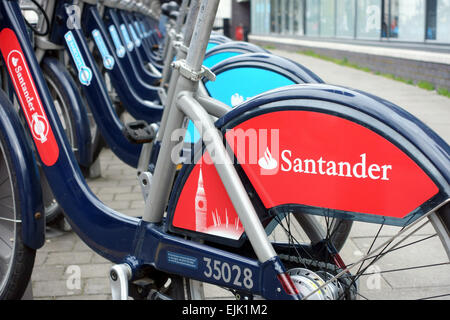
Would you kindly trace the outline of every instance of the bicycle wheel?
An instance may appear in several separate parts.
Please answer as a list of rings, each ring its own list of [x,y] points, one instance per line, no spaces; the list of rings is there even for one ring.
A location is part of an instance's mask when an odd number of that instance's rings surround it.
[[[22,230],[19,193],[18,193],[14,169],[9,152],[6,147],[5,138],[0,131],[0,299],[20,299],[24,292],[30,279],[34,263],[35,255],[35,250],[29,248],[23,244],[22,237]]]
[[[359,222],[354,222],[345,242],[336,244],[342,247],[337,260],[323,254],[324,246],[315,246],[292,212],[283,218],[278,219],[278,224],[269,237],[272,242],[294,283],[307,299],[323,300],[386,299],[400,300],[415,299],[448,299],[450,295],[449,235],[450,205],[448,203],[445,207],[405,228]],[[174,277],[167,282],[165,292],[178,299],[227,298],[236,298],[236,293],[190,279]],[[322,218],[316,227],[323,228],[326,235],[322,242],[334,244],[333,231],[329,228],[336,228],[338,224],[347,225],[343,229],[347,230],[348,224],[333,218]],[[248,295],[248,299],[259,298]]]
[[[284,249],[280,257],[285,264],[294,283],[304,290],[303,294],[309,299],[434,299],[450,297],[449,232],[450,205],[446,204],[438,213],[433,213],[404,228],[370,223],[354,222],[347,240],[342,246],[339,255],[339,260],[325,259],[322,253],[310,246],[305,246],[305,238],[294,224],[294,219],[287,217],[280,221],[279,237],[284,235],[291,245],[290,251]],[[331,227],[334,218],[326,218],[326,225]],[[327,236],[333,233],[326,231]],[[333,243],[329,236],[326,239]]]

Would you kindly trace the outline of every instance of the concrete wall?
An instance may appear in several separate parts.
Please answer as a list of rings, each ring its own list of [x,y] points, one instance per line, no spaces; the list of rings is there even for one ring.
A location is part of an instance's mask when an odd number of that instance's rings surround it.
[[[417,51],[411,55],[405,54],[406,55],[398,54],[394,55],[390,52],[395,52],[402,53],[403,50],[392,48],[385,49],[386,55],[381,54],[384,51],[379,48],[370,49],[365,52],[361,50],[356,51],[352,50],[334,49],[338,44],[331,43],[327,46],[319,45],[318,41],[316,46],[313,41],[303,43],[299,44],[288,39],[282,41],[273,37],[266,37],[250,36],[250,41],[261,46],[274,46],[277,48],[292,51],[313,51],[318,54],[333,58],[342,59],[346,58],[349,63],[353,63],[363,67],[367,67],[376,72],[391,74],[406,80],[412,80],[416,83],[419,81],[426,81],[433,84],[437,88],[444,88],[450,91],[450,63],[445,62],[450,59],[450,53],[447,60],[444,54],[435,54],[436,59],[433,58],[432,53],[421,51]],[[376,54],[370,52],[376,49],[378,49]],[[359,49],[357,45],[353,48]],[[421,54],[423,57],[422,61],[420,58]]]

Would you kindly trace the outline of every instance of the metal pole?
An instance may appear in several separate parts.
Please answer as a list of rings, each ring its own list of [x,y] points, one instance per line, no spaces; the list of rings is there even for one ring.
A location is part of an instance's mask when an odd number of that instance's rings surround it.
[[[156,165],[152,183],[153,186],[150,191],[143,215],[143,220],[149,222],[158,223],[162,220],[170,193],[176,170],[176,164],[172,158],[172,154],[179,154],[181,146],[178,140],[174,141],[171,136],[174,131],[182,127],[185,116],[179,109],[174,106],[174,100],[173,98],[169,108],[160,150]],[[199,72],[202,66],[208,42],[219,3],[219,0],[202,0],[189,49],[186,61],[187,67],[195,72]],[[173,96],[176,97],[180,92],[185,91],[193,93],[197,92],[198,82],[187,78],[178,76],[177,86]]]
[[[193,98],[191,93],[185,93],[183,92],[178,100],[178,107],[191,119],[197,124],[201,124],[201,130],[203,137],[206,133],[209,141],[205,141],[206,148],[210,155],[214,155],[214,165],[217,171],[229,197],[236,211],[255,252],[260,262],[264,262],[276,256],[275,252],[267,237],[266,233],[260,222],[259,218],[251,201],[248,196],[244,186],[223,143],[223,138],[211,120],[209,115],[197,101]]]
[[[169,110],[173,100],[174,94],[176,88],[176,84],[178,80],[179,74],[178,70],[173,70],[170,73],[170,65],[173,60],[175,55],[175,51],[171,42],[170,47],[171,52],[169,53],[167,58],[165,62],[165,66],[163,76],[162,87],[167,81],[170,74],[170,79],[165,106],[157,136],[157,141],[161,142],[164,134],[168,115],[169,115]],[[183,36],[183,46],[189,47],[196,22],[200,6],[200,0],[192,0],[188,16],[187,17],[186,25]],[[179,50],[177,58],[179,60],[186,59],[186,53],[181,50]]]

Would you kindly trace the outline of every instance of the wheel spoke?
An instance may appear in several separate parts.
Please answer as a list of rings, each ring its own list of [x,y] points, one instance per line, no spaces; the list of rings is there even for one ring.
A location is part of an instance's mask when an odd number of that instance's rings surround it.
[[[425,265],[410,267],[400,268],[396,269],[386,270],[376,272],[368,273],[363,273],[359,275],[359,277],[364,276],[368,276],[376,274],[382,274],[395,272],[402,271],[427,268],[434,267],[436,267],[450,264],[450,262],[443,262],[441,263],[437,263],[433,264]]]

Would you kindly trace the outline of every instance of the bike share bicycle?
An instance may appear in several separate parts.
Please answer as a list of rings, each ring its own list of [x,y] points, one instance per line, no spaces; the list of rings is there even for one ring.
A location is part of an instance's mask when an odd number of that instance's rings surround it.
[[[169,88],[174,91],[172,102],[166,105],[161,122],[162,141],[142,219],[126,217],[104,206],[87,187],[64,133],[32,49],[16,1],[1,2],[0,13],[3,17],[0,35],[1,50],[25,114],[47,177],[57,199],[61,203],[75,231],[93,250],[115,263],[111,273],[113,297],[125,299],[129,293],[135,298],[199,298],[203,296],[201,281],[227,288],[241,298],[259,296],[268,299],[320,298],[324,299],[353,298],[361,292],[357,280],[373,262],[397,253],[402,259],[405,247],[422,242],[425,238],[408,242],[414,233],[430,221],[442,241],[445,260],[440,266],[448,267],[449,171],[449,146],[427,127],[399,108],[385,101],[359,91],[322,84],[309,84],[289,86],[257,96],[229,111],[211,99],[201,105],[196,99],[198,80],[209,72],[201,66],[219,1],[202,1],[186,60],[177,60]],[[10,220],[2,220],[14,238],[12,260],[7,260],[8,272],[3,281],[8,289],[1,296],[11,297],[25,257],[31,257],[42,244],[42,219],[34,213],[40,207],[22,195],[25,188],[33,186],[34,173],[23,166],[26,160],[35,168],[32,152],[28,149],[9,101],[2,98],[0,125],[7,178],[14,193],[18,210],[12,212]],[[377,243],[361,258],[348,262],[338,254],[335,239],[331,227],[335,221],[369,222],[381,228],[386,225],[400,226],[400,230],[381,245]],[[177,162],[170,156],[182,148],[180,141],[171,139],[171,133],[182,127],[186,116],[196,124],[205,139],[195,155],[196,163],[185,163],[174,184]],[[237,131],[256,132],[257,162],[249,161],[236,148]],[[285,230],[287,241],[270,241],[267,235],[278,226]],[[291,233],[294,220],[300,225],[309,241],[303,242]],[[45,126],[45,140],[33,124],[37,116]],[[415,253],[414,260],[423,269],[426,256]],[[323,231],[314,216],[325,217],[326,227]],[[431,281],[440,274],[428,274],[420,274],[425,281]],[[207,112],[218,115],[216,110],[223,110],[215,124]],[[373,260],[352,273],[359,263]],[[260,133],[271,133],[270,139],[262,139]],[[36,102],[31,111],[30,98]],[[249,151],[249,143],[242,148]]]
[[[80,102],[81,98],[77,96],[76,86],[68,74],[61,65],[54,57],[60,55],[61,50],[61,46],[50,41],[47,32],[43,32],[38,38],[37,45],[38,50],[37,55],[42,61],[45,78],[49,86],[56,90],[50,92],[57,93],[56,97],[52,94],[55,104],[60,102],[66,112],[72,114],[76,114],[75,119],[81,119],[73,125],[78,127],[78,133],[84,134],[82,129],[88,128],[82,112],[83,106]],[[46,9],[47,15],[54,18],[57,22],[58,18],[61,20],[60,16],[52,14],[55,9],[55,4],[50,2]],[[50,24],[47,18],[45,28],[50,29],[51,24],[53,29],[58,26],[54,21]],[[139,153],[135,147],[131,153],[136,160]],[[119,136],[124,141],[121,130],[118,130]],[[50,52],[45,58],[41,58],[45,55],[42,51]],[[123,149],[124,144],[120,145],[120,139],[114,139],[119,142],[119,146]],[[80,143],[79,148],[81,151],[84,145]],[[84,164],[77,159],[80,166]],[[90,133],[87,130],[86,136]],[[89,160],[84,162],[89,164]],[[49,78],[54,80],[50,82]],[[61,6],[61,3],[56,4]],[[113,128],[110,125],[109,129]],[[97,79],[101,79],[99,76]],[[100,101],[97,99],[97,103]]]

